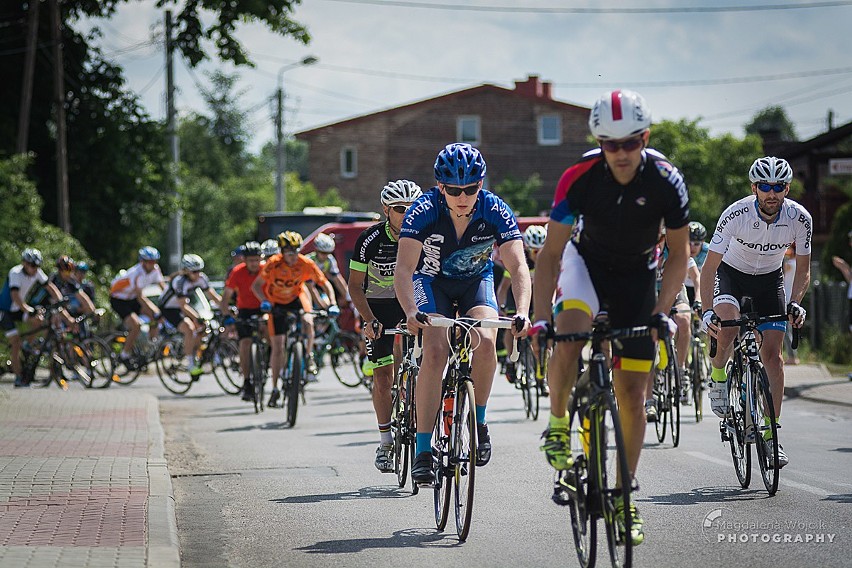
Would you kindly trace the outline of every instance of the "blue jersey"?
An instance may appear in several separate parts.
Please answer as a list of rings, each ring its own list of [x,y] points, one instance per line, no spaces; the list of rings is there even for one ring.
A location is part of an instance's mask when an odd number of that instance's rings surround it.
[[[493,263],[491,257],[493,246],[522,238],[515,215],[509,206],[495,194],[486,190],[480,190],[468,225],[461,238],[457,238],[446,200],[436,186],[414,202],[407,212],[400,231],[400,238],[412,238],[421,242],[424,247],[415,273],[423,276],[456,279],[468,279],[481,277],[492,271]]]

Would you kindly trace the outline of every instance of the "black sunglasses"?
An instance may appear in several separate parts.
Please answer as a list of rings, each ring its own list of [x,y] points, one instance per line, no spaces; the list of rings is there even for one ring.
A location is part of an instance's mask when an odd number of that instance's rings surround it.
[[[406,212],[408,207],[404,205],[394,205],[396,206],[391,206],[390,208],[397,213],[402,214]]]
[[[452,186],[444,184],[442,186],[445,192],[449,195],[454,197],[458,197],[463,193],[469,196],[473,196],[478,192],[479,188],[479,182],[471,185],[461,187],[459,186]]]
[[[621,149],[625,150],[627,153],[635,150],[641,146],[643,141],[641,136],[618,142],[619,141],[604,140],[600,142],[601,148],[607,152],[614,153]]]

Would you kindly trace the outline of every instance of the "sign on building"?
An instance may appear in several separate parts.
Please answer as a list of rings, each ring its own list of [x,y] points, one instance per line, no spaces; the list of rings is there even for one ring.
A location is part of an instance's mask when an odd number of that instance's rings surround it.
[[[844,158],[840,159],[829,159],[829,175],[852,175],[852,158]]]

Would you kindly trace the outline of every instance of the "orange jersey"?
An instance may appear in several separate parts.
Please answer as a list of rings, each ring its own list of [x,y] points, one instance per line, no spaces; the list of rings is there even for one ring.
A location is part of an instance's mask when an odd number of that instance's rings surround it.
[[[298,298],[303,291],[305,281],[312,280],[318,285],[325,286],[328,281],[319,267],[311,260],[303,255],[299,254],[293,266],[288,265],[284,260],[282,255],[278,254],[270,258],[261,270],[260,277],[264,280],[263,292],[271,302],[278,304],[288,304]]]

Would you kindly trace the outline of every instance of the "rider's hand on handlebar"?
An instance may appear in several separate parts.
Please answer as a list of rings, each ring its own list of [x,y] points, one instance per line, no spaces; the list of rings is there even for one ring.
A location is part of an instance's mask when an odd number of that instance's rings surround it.
[[[716,322],[718,321],[718,317],[714,311],[711,309],[705,311],[702,316],[701,331],[709,334],[715,337],[720,329]]]
[[[521,314],[516,314],[513,319],[513,324],[511,331],[514,337],[519,339],[526,336],[532,325],[528,316]]]
[[[796,328],[801,328],[805,323],[807,311],[796,302],[792,301],[787,304],[787,314],[791,317],[792,325]]]

